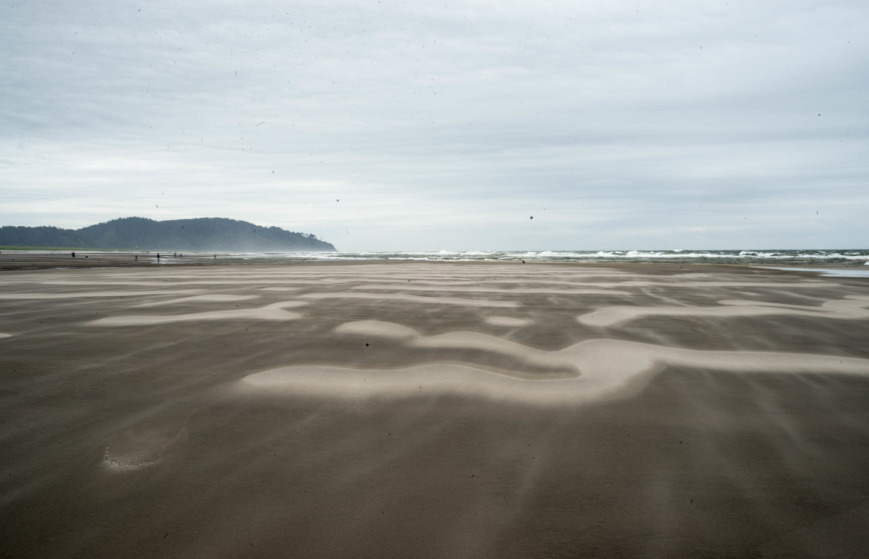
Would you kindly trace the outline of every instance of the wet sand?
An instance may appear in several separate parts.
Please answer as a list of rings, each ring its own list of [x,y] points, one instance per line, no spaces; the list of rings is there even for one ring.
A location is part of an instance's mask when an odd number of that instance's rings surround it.
[[[67,262],[33,258],[25,267],[0,261],[0,266],[0,507],[0,557],[768,557],[860,557],[869,543],[869,280],[726,266],[637,264],[613,266],[503,263],[362,263],[216,264],[131,267],[126,254],[117,268],[108,260]]]

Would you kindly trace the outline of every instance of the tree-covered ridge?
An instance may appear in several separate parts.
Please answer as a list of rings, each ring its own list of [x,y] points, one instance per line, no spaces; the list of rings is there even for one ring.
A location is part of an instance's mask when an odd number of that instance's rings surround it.
[[[0,227],[0,246],[30,246],[72,247],[97,249],[179,250],[198,251],[276,252],[291,251],[334,251],[335,247],[311,234],[287,231],[277,227],[262,227],[248,222],[223,218],[202,218],[159,221],[138,217],[128,217],[97,224],[76,230],[62,229],[55,227],[26,227],[8,226]]]

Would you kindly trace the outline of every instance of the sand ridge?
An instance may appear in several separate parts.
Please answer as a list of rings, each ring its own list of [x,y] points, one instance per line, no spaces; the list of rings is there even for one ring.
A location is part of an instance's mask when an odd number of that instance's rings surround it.
[[[257,298],[257,295],[227,294],[208,294],[204,295],[198,295],[187,297],[147,303],[142,303],[135,308],[144,308],[158,306],[166,306],[183,304],[187,303],[210,302],[235,302],[248,300]]]
[[[818,307],[780,304],[767,302],[736,300],[721,300],[718,307],[683,306],[679,307],[656,306],[652,307],[628,306],[618,306],[606,307],[578,317],[577,320],[584,325],[599,327],[608,327],[619,326],[638,319],[653,316],[724,317],[756,317],[769,315],[823,317],[823,318],[847,320],[860,320],[869,319],[869,297],[849,296],[840,300],[826,301]]]
[[[465,286],[409,285],[391,284],[366,284],[354,286],[353,290],[380,291],[412,291],[434,293],[452,292],[473,293],[483,293],[523,295],[530,293],[535,294],[596,295],[629,295],[629,292],[612,289],[589,288],[578,286],[572,289],[565,289],[530,287],[526,287],[519,289],[510,289],[493,287]]]
[[[157,295],[165,295],[165,291],[155,290],[129,291],[107,290],[101,291],[93,291],[62,293],[31,292],[9,293],[0,293],[0,300],[20,300],[25,299],[44,300],[67,299],[92,298],[133,298]],[[179,294],[189,294],[202,293],[202,290],[191,290],[177,290],[172,293]]]
[[[773,373],[825,372],[869,376],[869,359],[794,353],[738,351],[699,351],[610,339],[587,340],[557,351],[542,351],[497,337],[475,332],[450,332],[432,336],[423,336],[413,329],[402,325],[380,321],[362,321],[343,324],[334,330],[342,335],[388,338],[413,347],[444,349],[443,359],[434,358],[428,364],[405,368],[387,370],[313,366],[293,366],[274,369],[247,376],[241,381],[243,386],[302,393],[352,398],[390,397],[420,395],[416,390],[439,391],[529,403],[578,404],[602,398],[616,397],[623,389],[629,396],[640,388],[634,380],[648,381],[649,375],[670,366],[693,367],[732,372]],[[468,349],[496,354],[510,359],[516,365],[515,369],[486,370],[466,363],[456,363],[449,350]],[[572,375],[531,375],[522,373],[524,364],[561,370],[572,368],[577,372]]]
[[[524,318],[505,316],[490,316],[485,318],[485,322],[491,325],[505,327],[522,327],[532,325],[533,321]]]
[[[284,309],[304,306],[305,302],[297,301],[286,301],[253,308],[243,308],[170,315],[124,315],[101,318],[86,323],[87,326],[100,327],[161,325],[182,322],[206,321],[249,320],[282,321],[299,319],[302,315]]]
[[[466,306],[471,307],[518,307],[519,303],[511,301],[433,296],[421,296],[402,294],[388,294],[345,292],[336,292],[334,293],[315,293],[300,295],[300,297],[308,299],[357,299],[380,300],[407,302],[413,303]]]
[[[516,281],[502,280],[490,280],[485,282],[486,286],[480,286],[478,282],[444,282],[438,283],[426,281],[411,284],[392,280],[357,285],[352,289],[367,290],[432,291],[439,292],[498,293],[543,293],[566,294],[628,294],[619,288],[678,287],[696,289],[704,289],[720,287],[735,288],[798,288],[811,289],[830,285],[811,281],[786,282],[704,281],[689,281],[674,279],[660,279],[639,281],[635,280],[600,282],[578,281],[537,281],[532,284],[526,282],[522,288],[499,288],[494,285],[515,285]],[[566,285],[572,289],[563,289]]]

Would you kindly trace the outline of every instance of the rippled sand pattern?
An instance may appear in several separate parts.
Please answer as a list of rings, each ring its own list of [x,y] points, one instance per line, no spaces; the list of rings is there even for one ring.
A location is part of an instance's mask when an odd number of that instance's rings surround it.
[[[577,320],[584,325],[607,327],[618,326],[644,317],[757,317],[767,315],[816,317],[851,320],[869,320],[869,297],[852,296],[841,300],[827,301],[816,307],[747,301],[720,301],[718,307],[678,306],[644,307],[628,306],[618,306],[608,307],[580,316]]]
[[[13,557],[537,557],[860,556],[869,545],[869,344],[869,282],[859,278],[821,278],[804,273],[708,266],[650,265],[619,266],[501,263],[308,263],[232,265],[8,271],[0,274],[0,553]]]
[[[473,332],[454,332],[426,337],[405,326],[379,321],[363,321],[344,324],[335,329],[336,333],[373,339],[384,338],[401,341],[405,347],[439,348],[441,357],[430,357],[431,362],[423,366],[386,370],[369,369],[365,370],[299,366],[276,369],[245,377],[246,384],[269,389],[279,388],[291,394],[296,391],[342,397],[413,396],[416,388],[515,400],[524,402],[574,404],[613,395],[627,388],[638,389],[630,383],[669,366],[698,367],[715,370],[739,372],[802,373],[824,370],[835,373],[869,375],[869,359],[790,353],[734,351],[697,351],[606,339],[587,340],[560,350],[543,351],[495,337]],[[456,364],[453,350],[467,349],[505,357],[514,367],[492,371],[474,367],[474,363]],[[552,369],[553,374],[526,374],[529,365]]]
[[[306,305],[301,301],[290,301],[277,303],[255,308],[239,308],[223,310],[166,315],[124,315],[102,318],[86,323],[90,326],[139,326],[169,324],[180,322],[243,320],[254,320],[277,321],[292,320],[300,318],[300,314],[284,310],[284,309]],[[156,304],[152,303],[140,306],[152,306]]]

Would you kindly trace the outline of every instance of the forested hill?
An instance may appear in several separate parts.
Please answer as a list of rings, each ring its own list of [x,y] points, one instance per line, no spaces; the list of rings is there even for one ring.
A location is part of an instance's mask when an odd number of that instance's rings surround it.
[[[158,221],[137,217],[128,217],[114,220],[76,230],[53,227],[24,227],[8,226],[0,227],[0,246],[55,247],[66,247],[102,249],[175,250],[218,252],[274,252],[297,251],[336,251],[332,244],[317,239],[314,235],[287,231],[277,227],[261,227],[248,222],[222,218],[204,218]]]

